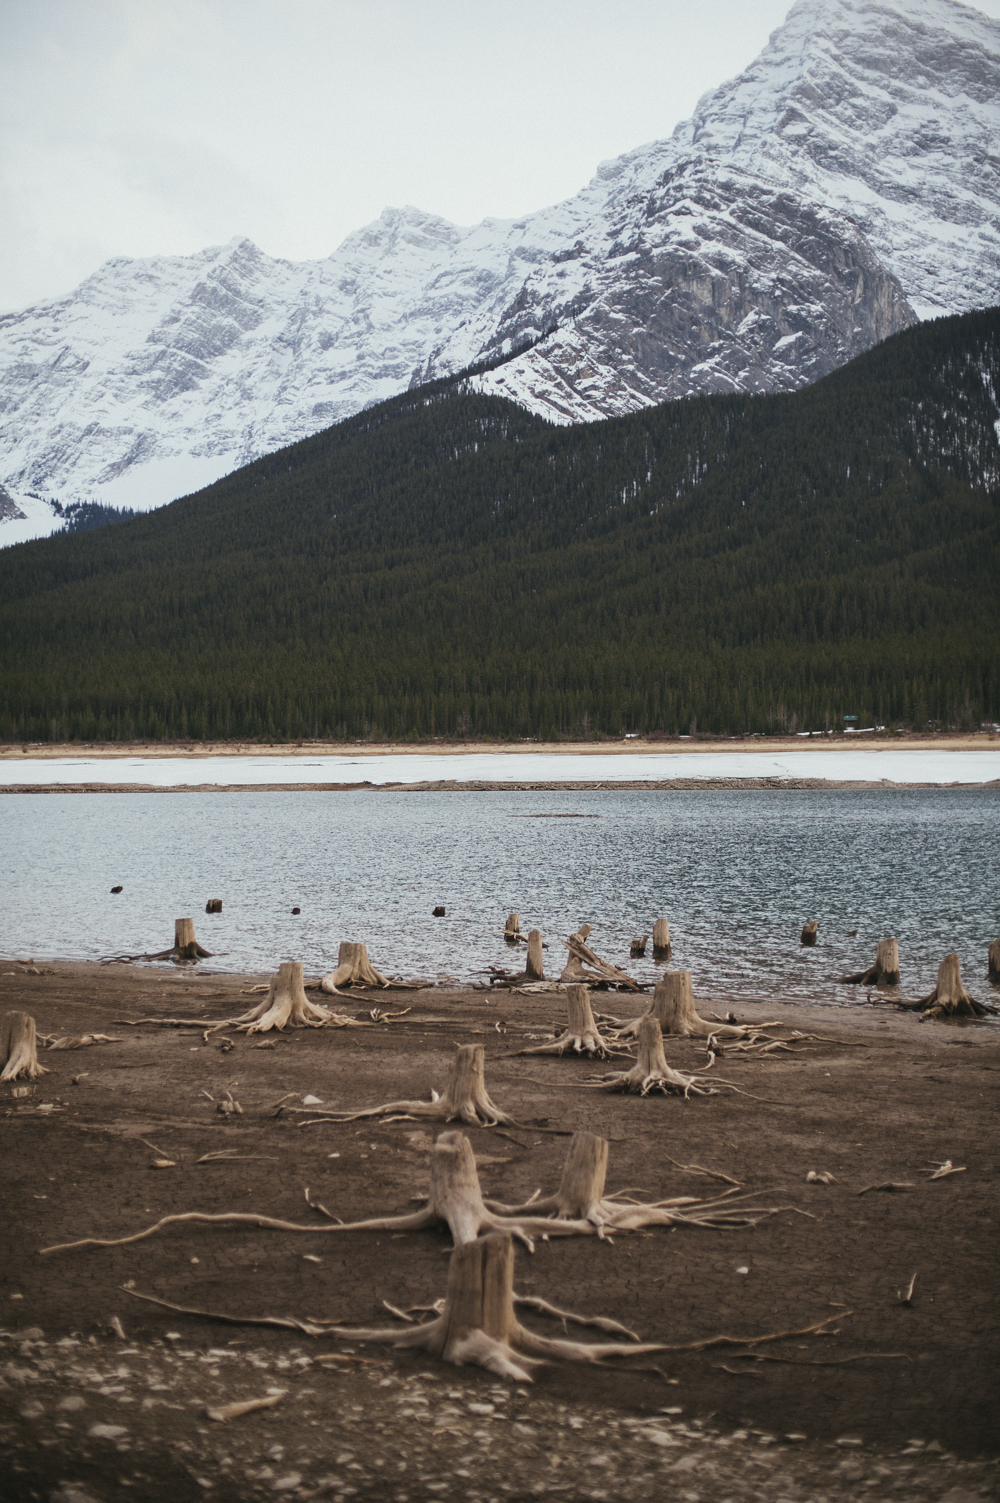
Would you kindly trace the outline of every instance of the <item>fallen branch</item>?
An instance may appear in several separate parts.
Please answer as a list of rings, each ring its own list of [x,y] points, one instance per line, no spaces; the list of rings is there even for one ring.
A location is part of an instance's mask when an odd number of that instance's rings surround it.
[[[221,1406],[206,1406],[205,1413],[208,1418],[216,1422],[225,1422],[230,1420],[258,1410],[274,1408],[281,1401],[285,1394],[279,1393],[264,1398],[232,1403]]]

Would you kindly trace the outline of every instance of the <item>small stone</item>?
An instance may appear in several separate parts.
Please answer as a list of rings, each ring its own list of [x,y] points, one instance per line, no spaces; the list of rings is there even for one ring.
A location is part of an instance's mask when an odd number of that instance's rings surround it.
[[[100,1439],[117,1440],[128,1434],[127,1428],[122,1426],[99,1423],[90,1427],[88,1433],[90,1437]]]
[[[44,1331],[36,1326],[32,1326],[23,1331],[17,1333],[17,1339],[22,1340],[40,1341],[44,1339]],[[22,1296],[11,1296],[19,1298]]]
[[[85,1408],[85,1400],[80,1394],[71,1394],[59,1402],[58,1407],[61,1411],[71,1412],[75,1412]]]
[[[841,1437],[834,1442],[837,1446],[846,1448],[851,1447],[861,1447],[864,1443],[862,1439],[850,1437]]]
[[[272,1485],[274,1491],[287,1491],[297,1487],[300,1483],[302,1479],[301,1474],[297,1472],[292,1472],[275,1480]]]
[[[36,1419],[42,1417],[45,1411],[43,1406],[36,1402],[32,1402],[25,1405],[20,1411],[21,1416],[26,1419]]]

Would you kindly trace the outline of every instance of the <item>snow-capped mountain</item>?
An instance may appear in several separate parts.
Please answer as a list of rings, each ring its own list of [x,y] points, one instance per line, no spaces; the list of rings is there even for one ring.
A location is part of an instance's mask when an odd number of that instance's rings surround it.
[[[59,524],[46,500],[150,507],[187,493],[254,458],[424,380],[536,341],[525,353],[475,381],[558,421],[593,419],[699,391],[788,390],[807,384],[916,318],[1000,302],[1000,24],[953,0],[799,0],[754,64],[706,97],[672,135],[605,164],[575,198],[522,219],[460,228],[415,209],[389,210],[324,260],[302,264],[271,258],[245,239],[191,256],[111,260],[70,295],[0,319],[0,478],[22,516],[0,521],[0,542],[20,541]]]

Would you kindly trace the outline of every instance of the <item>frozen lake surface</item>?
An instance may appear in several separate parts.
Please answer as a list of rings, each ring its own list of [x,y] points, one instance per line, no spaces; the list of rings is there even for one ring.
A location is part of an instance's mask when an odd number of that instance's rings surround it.
[[[942,955],[957,949],[970,993],[987,1001],[986,947],[1000,932],[1000,890],[995,864],[1000,835],[1000,789],[881,789],[412,792],[349,791],[8,794],[0,799],[0,876],[4,892],[3,952],[9,956],[82,959],[158,950],[172,943],[174,918],[192,915],[200,941],[214,953],[207,970],[272,971],[283,959],[301,959],[312,976],[332,968],[342,939],[365,940],[375,966],[389,974],[481,981],[490,963],[521,968],[524,952],[507,950],[500,934],[508,910],[545,933],[547,974],[558,976],[566,954],[558,939],[589,921],[596,951],[647,981],[657,975],[652,960],[630,962],[628,944],[663,915],[671,921],[674,966],[691,969],[699,997],[735,1004],[750,998],[854,1004],[863,997],[836,979],[870,964],[883,934],[899,939],[904,996],[929,993]],[[819,920],[817,948],[799,947],[802,922]],[[205,915],[205,902],[222,898],[222,915]]]
[[[118,757],[26,758],[0,761],[0,785],[140,784],[163,787],[281,784],[467,782],[657,782],[672,779],[756,778],[849,780],[876,783],[984,783],[1000,779],[1000,745],[976,750],[817,747],[803,750],[560,753],[519,751],[478,753],[391,753],[380,755],[169,757]]]

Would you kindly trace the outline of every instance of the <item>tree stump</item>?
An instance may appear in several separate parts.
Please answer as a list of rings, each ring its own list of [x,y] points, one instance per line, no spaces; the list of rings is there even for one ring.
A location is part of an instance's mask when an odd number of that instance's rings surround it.
[[[500,1123],[518,1124],[491,1101],[485,1086],[485,1052],[483,1044],[458,1046],[452,1059],[446,1091],[440,1098],[434,1091],[429,1102],[406,1100],[395,1101],[354,1112],[328,1113],[312,1118],[311,1123],[330,1121],[344,1122],[382,1116],[450,1121],[461,1120],[472,1126],[494,1126]]]
[[[657,985],[649,1005],[645,1013],[625,1024],[615,1035],[619,1040],[638,1036],[643,1020],[652,1016],[657,1022],[663,1035],[704,1038],[715,1037],[736,1038],[746,1036],[746,1027],[707,1022],[698,1015],[693,996],[691,973],[687,971],[665,972]]]
[[[457,1246],[451,1257],[447,1290],[442,1313],[435,1321],[402,1331],[382,1329],[330,1327],[327,1334],[336,1339],[391,1344],[399,1348],[418,1348],[455,1365],[478,1365],[501,1376],[530,1383],[532,1371],[548,1358],[598,1363],[610,1357],[643,1355],[663,1350],[663,1345],[633,1342],[587,1344],[541,1337],[521,1325],[515,1312],[513,1286],[514,1250],[510,1235],[496,1234]]]
[[[672,952],[669,924],[666,918],[659,918],[654,922],[653,935],[653,949],[654,959],[670,960]]]
[[[529,932],[525,975],[527,979],[540,981],[544,980],[543,955],[543,936],[539,929],[534,929]]]
[[[641,1018],[638,1033],[638,1060],[631,1070],[598,1077],[594,1083],[596,1088],[608,1091],[647,1095],[653,1092],[689,1094],[716,1094],[711,1088],[703,1085],[694,1077],[684,1075],[672,1069],[666,1062],[660,1026],[655,1017],[647,1014]]]
[[[983,1016],[987,1009],[971,998],[962,984],[960,968],[960,958],[957,953],[950,953],[944,957],[939,967],[936,986],[933,991],[914,1006],[920,1010],[922,1018],[938,1017]]]
[[[812,947],[816,945],[818,933],[818,921],[812,920],[806,922],[803,926],[800,936],[800,945],[804,947]]]
[[[582,925],[579,930],[561,942],[569,952],[567,963],[559,979],[562,984],[584,984],[592,986],[612,985],[620,989],[641,990],[640,984],[622,970],[603,960],[585,943],[591,932],[590,925]]]
[[[436,905],[432,911],[432,916],[437,917],[442,917],[446,916],[446,908],[442,905]]]
[[[140,958],[153,960],[172,959],[176,961],[194,961],[201,958],[210,958],[210,953],[197,942],[194,931],[193,919],[188,917],[175,919],[175,938],[173,947],[169,950]]]
[[[386,988],[393,984],[370,964],[366,944],[343,941],[339,947],[337,968],[321,979],[321,991],[335,995],[340,988],[351,986],[374,988]]]
[[[587,988],[583,985],[571,985],[566,992],[568,1013],[568,1026],[560,1036],[550,1043],[518,1051],[522,1055],[551,1054],[563,1055],[567,1050],[593,1057],[608,1058],[616,1051],[601,1035],[594,1019]]]
[[[320,1027],[332,1017],[329,1011],[310,1002],[305,993],[303,981],[303,964],[299,962],[285,962],[271,979],[266,997],[258,1006],[242,1016],[223,1025],[244,1028],[248,1035],[255,1032],[266,1032],[272,1029],[283,1030],[287,1027]]]
[[[504,938],[507,943],[511,944],[515,944],[519,943],[522,937],[520,931],[520,918],[518,913],[512,912],[507,917],[504,929]]]
[[[207,900],[205,912],[210,914],[222,912],[222,900],[215,898]]]
[[[996,939],[989,945],[988,954],[988,974],[990,982],[1000,983],[1000,939]]]
[[[875,963],[867,970],[842,978],[844,983],[883,987],[899,985],[900,977],[898,943],[895,938],[883,938],[878,943]]]
[[[632,939],[630,946],[630,956],[633,958],[642,958],[645,956],[648,940],[650,936],[647,932],[640,937]]]
[[[36,1027],[33,1017],[25,1012],[15,1011],[6,1014],[0,1022],[0,1065],[4,1066],[0,1072],[0,1081],[11,1081],[19,1078],[36,1079],[49,1071],[38,1063]]]

